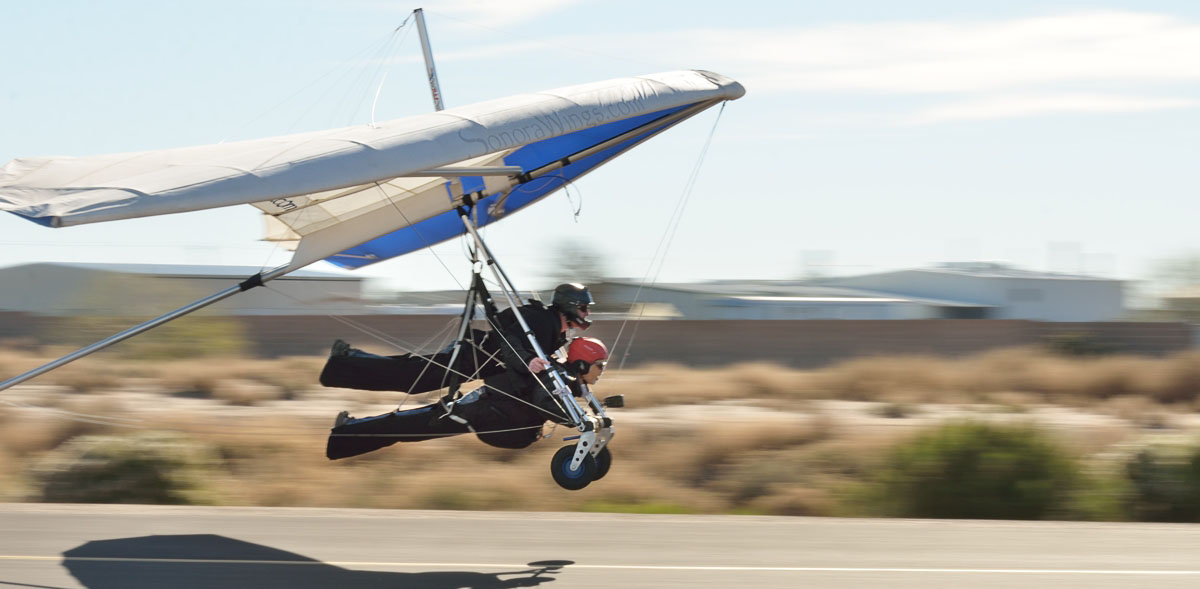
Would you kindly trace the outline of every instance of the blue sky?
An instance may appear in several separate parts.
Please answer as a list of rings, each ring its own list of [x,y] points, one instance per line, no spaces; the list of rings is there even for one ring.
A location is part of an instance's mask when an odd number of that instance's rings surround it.
[[[1200,4],[1188,2],[889,2],[638,2],[573,0],[447,1],[408,5],[390,1],[84,2],[4,3],[0,47],[7,58],[0,93],[0,162],[23,156],[96,154],[204,144],[370,122],[376,92],[375,120],[386,120],[432,110],[414,28],[393,32],[416,6],[424,6],[447,106],[614,77],[678,69],[709,69],[742,81],[748,95],[728,105],[719,121],[712,110],[625,155],[562,193],[489,229],[490,244],[520,286],[536,287],[572,266],[555,249],[572,242],[603,254],[611,274],[640,278],[648,273],[660,242],[671,244],[656,279],[791,278],[809,272],[848,274],[970,260],[1002,261],[1033,269],[1084,272],[1128,279],[1148,278],[1156,261],[1199,251],[1194,226],[1200,72]],[[247,207],[54,230],[0,215],[0,266],[50,260],[274,266],[288,257],[260,238],[258,212]],[[458,243],[362,269],[401,288],[453,288],[466,272]],[[714,123],[714,137],[674,232],[671,221]]]

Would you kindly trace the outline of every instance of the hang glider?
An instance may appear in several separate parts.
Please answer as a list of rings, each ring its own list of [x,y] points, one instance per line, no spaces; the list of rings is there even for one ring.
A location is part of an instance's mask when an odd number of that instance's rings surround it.
[[[147,330],[323,259],[345,268],[357,268],[432,245],[496,221],[539,200],[662,131],[721,102],[742,97],[745,89],[733,79],[702,70],[684,70],[593,83],[510,97],[377,124],[216,145],[86,157],[43,157],[15,159],[0,169],[0,209],[53,228],[249,204],[261,210],[268,220],[267,238],[291,244],[296,250],[288,264],[249,277],[240,283],[0,383],[0,391]]]
[[[744,90],[738,82],[711,72],[690,70],[619,79],[500,99],[382,123],[217,145],[86,157],[46,157],[15,159],[0,169],[0,209],[54,228],[252,203],[268,217],[267,239],[290,243],[296,250],[287,272],[323,259],[345,268],[355,268],[401,255],[462,234],[464,230],[454,211],[468,194],[477,203],[475,225],[484,226],[542,198],[665,129],[716,104],[743,96]]]

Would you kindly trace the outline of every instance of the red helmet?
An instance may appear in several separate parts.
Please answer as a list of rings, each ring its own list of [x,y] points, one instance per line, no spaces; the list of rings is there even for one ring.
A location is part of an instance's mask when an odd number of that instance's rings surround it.
[[[599,339],[588,337],[578,337],[573,339],[568,348],[567,362],[569,364],[580,361],[590,365],[608,358],[608,351],[605,345]]]

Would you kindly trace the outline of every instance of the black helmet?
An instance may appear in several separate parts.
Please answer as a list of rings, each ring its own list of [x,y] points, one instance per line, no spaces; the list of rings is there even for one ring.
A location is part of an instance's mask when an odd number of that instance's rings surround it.
[[[578,283],[565,283],[559,285],[555,288],[550,307],[560,312],[570,321],[586,329],[591,323],[579,315],[580,308],[595,303],[586,286]]]

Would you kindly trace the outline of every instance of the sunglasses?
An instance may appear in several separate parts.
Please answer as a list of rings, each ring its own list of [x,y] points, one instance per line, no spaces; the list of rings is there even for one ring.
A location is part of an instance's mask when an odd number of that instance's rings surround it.
[[[582,304],[578,306],[579,311],[588,312],[588,304]]]

